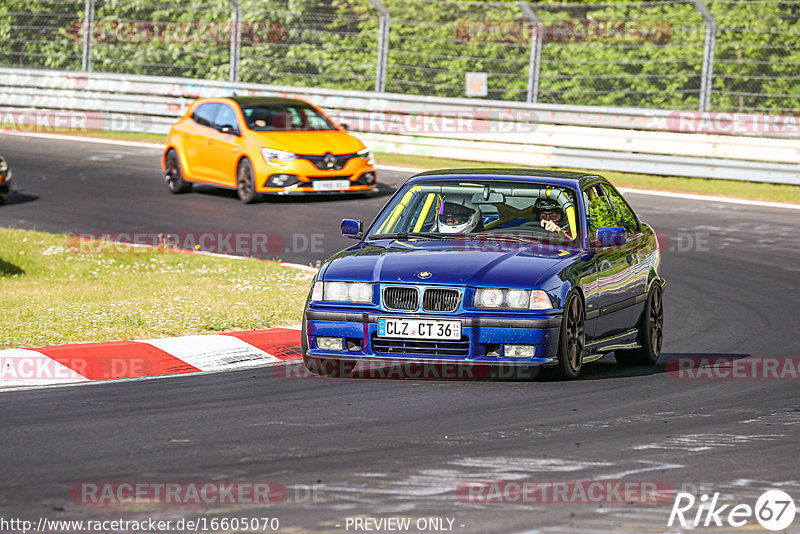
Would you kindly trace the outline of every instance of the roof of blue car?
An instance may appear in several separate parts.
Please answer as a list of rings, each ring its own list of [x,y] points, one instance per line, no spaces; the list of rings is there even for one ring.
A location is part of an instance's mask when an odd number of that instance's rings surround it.
[[[480,176],[481,179],[502,181],[515,180],[529,182],[544,182],[552,184],[572,187],[576,188],[580,186],[582,180],[600,178],[597,174],[573,171],[561,171],[545,169],[517,168],[462,168],[458,169],[445,169],[422,172],[409,179],[409,182],[425,181],[437,179],[454,179],[474,177]]]

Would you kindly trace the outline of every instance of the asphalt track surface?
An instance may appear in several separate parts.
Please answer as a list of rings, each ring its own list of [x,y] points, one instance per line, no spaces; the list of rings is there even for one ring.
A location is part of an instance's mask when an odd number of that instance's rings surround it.
[[[657,503],[478,503],[459,500],[455,488],[466,481],[561,481],[600,480],[653,481],[697,494],[720,492],[720,504],[754,504],[763,490],[779,488],[800,499],[800,392],[798,379],[680,379],[665,370],[670,359],[704,355],[772,359],[798,356],[800,284],[800,219],[796,211],[630,194],[629,198],[639,214],[671,239],[663,254],[662,273],[667,280],[664,352],[656,367],[618,369],[610,356],[586,367],[578,381],[483,381],[289,378],[292,367],[279,366],[212,374],[0,393],[0,518],[85,518],[278,517],[282,532],[346,532],[347,517],[451,518],[454,532],[676,532],[667,526],[673,500]],[[244,207],[229,192],[203,192],[171,197],[161,182],[157,150],[4,136],[0,148],[14,170],[16,194],[0,211],[0,225],[54,231],[255,231],[323,233],[323,252],[293,252],[284,259],[310,264],[349,243],[335,235],[342,216],[370,219],[386,198],[273,201]],[[284,503],[265,506],[183,507],[141,504],[101,508],[71,501],[68,488],[82,481],[135,482],[206,481],[283,483],[289,493]],[[383,194],[408,176],[382,172]],[[800,517],[784,532],[800,532]]]

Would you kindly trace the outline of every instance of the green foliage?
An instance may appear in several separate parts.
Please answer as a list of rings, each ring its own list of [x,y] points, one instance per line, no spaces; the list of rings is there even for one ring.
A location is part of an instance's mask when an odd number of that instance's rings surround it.
[[[587,219],[589,227],[589,233],[593,238],[599,228],[612,227],[617,225],[615,216],[608,203],[603,197],[596,197],[590,201],[588,210]]]
[[[698,109],[705,25],[691,2],[612,2],[599,5],[584,0],[565,3],[530,3],[544,27],[538,100],[547,103]],[[412,0],[383,0],[391,14],[386,91],[408,94],[464,97],[466,72],[487,72],[489,99],[524,101],[527,92],[532,27],[515,1],[488,2]],[[240,81],[338,89],[373,90],[378,58],[379,14],[367,0],[242,0],[243,39],[240,49]],[[231,7],[228,0],[97,0],[91,63],[94,71],[227,80],[230,66]],[[800,0],[767,0],[755,2],[707,0],[718,25],[711,106],[716,110],[755,110],[790,111],[800,109]],[[83,0],[6,0],[0,4],[0,66],[77,69],[81,68]]]
[[[0,5],[0,65],[12,67],[29,68],[77,69],[81,68],[81,56],[82,46],[79,35],[69,35],[67,31],[79,26],[83,16],[83,2],[76,1],[72,2],[55,0],[34,2],[18,0],[4,0]]]
[[[612,190],[608,188],[604,187],[607,193],[611,206],[616,214],[613,226],[623,226],[627,231],[632,232],[636,230],[637,224],[634,214],[622,198],[622,197]]]

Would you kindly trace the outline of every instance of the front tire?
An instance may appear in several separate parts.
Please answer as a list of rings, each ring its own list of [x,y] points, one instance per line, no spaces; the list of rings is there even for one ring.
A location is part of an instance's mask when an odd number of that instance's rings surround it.
[[[659,283],[654,283],[648,295],[645,308],[639,323],[639,340],[641,347],[636,349],[615,351],[615,359],[620,366],[640,365],[654,365],[658,360],[663,342],[663,292]]]
[[[254,202],[259,199],[260,195],[255,191],[255,184],[254,175],[251,163],[247,159],[243,159],[239,164],[237,171],[237,195],[241,202],[245,204],[249,204]]]
[[[566,297],[558,346],[558,364],[554,367],[541,369],[549,374],[554,374],[558,378],[571,380],[576,378],[581,371],[583,354],[585,343],[585,312],[582,299],[578,293],[573,291]]]
[[[179,159],[175,150],[170,148],[165,158],[165,180],[168,190],[173,194],[180,194],[188,192],[192,189],[192,183],[185,181],[183,177]]]

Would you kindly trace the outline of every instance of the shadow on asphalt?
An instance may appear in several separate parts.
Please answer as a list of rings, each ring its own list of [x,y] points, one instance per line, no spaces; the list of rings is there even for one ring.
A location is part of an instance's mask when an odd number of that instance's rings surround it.
[[[577,380],[595,380],[621,378],[626,378],[652,375],[666,372],[666,366],[660,358],[659,362],[652,366],[637,366],[621,367],[614,361],[600,361],[589,364],[583,367]]]
[[[35,201],[39,199],[39,196],[26,194],[18,191],[12,190],[10,195],[8,199],[4,205],[9,206],[7,205],[23,204]]]
[[[369,381],[377,379],[402,380],[424,380],[516,382],[558,382],[563,380],[550,371],[526,366],[470,365],[461,366],[447,363],[423,363],[399,359],[386,361],[364,362],[356,367],[355,362],[327,360],[314,364],[322,376],[306,370],[302,362],[292,362],[286,366],[278,366],[273,370],[287,378],[343,378]],[[676,379],[701,377],[714,371],[719,364],[724,370],[732,360],[749,357],[749,354],[709,353],[674,353],[661,355],[656,365],[619,366],[610,354],[602,359],[584,366],[577,380],[581,381],[629,378],[668,373],[674,374]]]
[[[713,367],[720,361],[729,361],[750,357],[750,354],[715,353],[662,353],[655,366],[639,366],[619,367],[614,360],[601,360],[585,366],[582,370],[578,380],[593,380],[636,377],[664,373],[679,373],[683,370],[689,372]]]
[[[361,193],[352,193],[348,194],[336,193],[317,193],[298,195],[264,195],[260,202],[256,202],[255,204],[265,203],[270,204],[328,202],[335,201],[352,200],[356,200],[368,198],[379,198],[389,196],[395,192],[396,188],[388,185],[379,183],[376,191]],[[191,193],[224,198],[229,198],[238,202],[238,198],[235,190],[195,184]]]

